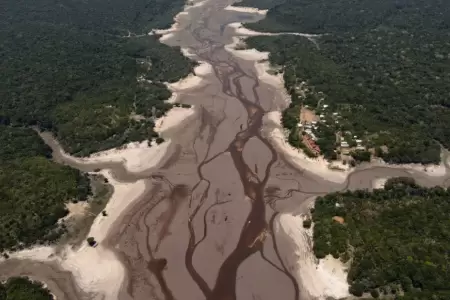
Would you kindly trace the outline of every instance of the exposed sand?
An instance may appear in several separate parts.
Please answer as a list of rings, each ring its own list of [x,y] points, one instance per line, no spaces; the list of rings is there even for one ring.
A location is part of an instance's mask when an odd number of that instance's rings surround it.
[[[100,243],[104,240],[113,223],[117,220],[123,211],[132,204],[135,200],[139,198],[145,190],[145,184],[143,180],[141,180],[131,183],[125,183],[119,182],[113,178],[109,170],[102,170],[100,173],[104,176],[113,187],[114,191],[109,201],[104,210],[107,212],[107,216],[99,214],[94,221],[88,235],[94,237],[97,242]]]
[[[21,259],[30,259],[40,261],[48,261],[54,259],[55,249],[54,247],[44,246],[37,246],[32,248],[23,250],[16,252],[8,253],[10,257],[10,258]],[[4,260],[4,258],[0,256],[0,262]]]
[[[206,62],[199,62],[199,65],[194,68],[194,74],[197,76],[203,77],[212,73],[213,72],[213,68],[212,65]]]
[[[113,178],[108,170],[102,170],[100,173],[106,178],[113,187],[114,191],[105,209],[107,216],[100,214],[97,216],[93,223],[88,236],[94,237],[99,245],[94,248],[84,244],[80,249],[75,251],[67,249],[65,254],[60,261],[62,267],[67,270],[72,272],[79,286],[85,291],[101,293],[105,293],[105,299],[116,300],[121,282],[123,281],[125,273],[124,268],[113,252],[102,246],[102,242],[106,237],[113,224],[120,216],[122,212],[141,196],[145,189],[145,182],[141,180],[131,183],[122,183],[117,181]]]
[[[195,114],[194,108],[188,108],[174,107],[168,112],[166,117],[159,118],[155,123],[155,127],[154,130],[159,133],[162,133],[178,125],[182,121]],[[148,168],[146,163],[148,162],[144,161],[145,168]],[[164,155],[166,148],[161,157]],[[162,145],[166,143],[165,141]],[[159,161],[160,157],[158,160]]]
[[[309,171],[324,178],[324,179],[338,183],[343,183],[347,177],[354,169],[338,161],[334,161],[330,163],[321,157],[313,159],[305,155],[302,150],[292,147],[287,141],[281,125],[281,111],[273,111],[266,114],[265,122],[271,122],[276,125],[274,129],[270,134],[270,138],[280,151],[293,163],[298,167]],[[249,49],[237,50],[236,47],[244,42],[245,36],[268,35],[280,35],[269,33],[261,33],[249,30],[241,27],[241,23],[234,23],[229,25],[234,29],[237,34],[242,33],[240,37],[233,37],[233,42],[224,48],[235,56],[245,60],[255,61],[255,66],[260,80],[279,89],[286,101],[286,105],[290,103],[290,98],[284,86],[283,74],[279,73],[275,75],[269,73],[271,66],[268,60],[270,52],[262,52],[255,49]],[[446,174],[446,168],[444,164],[436,165],[407,164],[403,165],[393,165],[380,161],[371,163],[370,166],[383,166],[393,168],[403,168],[425,173],[430,176],[441,177]],[[313,38],[317,36],[298,33],[280,33],[283,34],[290,34],[303,36],[307,38]]]
[[[64,220],[64,221],[68,221],[72,219],[76,219],[76,218],[85,216],[85,215],[89,208],[89,203],[86,201],[80,201],[76,203],[70,202],[66,203],[66,208],[69,212],[66,216],[59,220],[60,222]]]
[[[259,14],[263,16],[267,14],[268,10],[260,10],[256,8],[249,7],[245,7],[235,6],[230,5],[226,7],[225,6],[225,10],[233,11],[237,12],[254,13],[252,14],[256,13]]]
[[[187,77],[182,79],[177,82],[173,83],[166,83],[166,85],[174,94],[181,91],[185,91],[195,87],[196,88],[200,87],[203,83],[203,77],[211,73],[213,70],[211,65],[205,62],[200,62],[200,64],[194,68],[193,73],[189,74]]]
[[[61,150],[60,153],[66,159],[80,164],[97,163],[122,162],[125,168],[130,172],[141,172],[149,169],[155,166],[164,156],[171,142],[169,139],[159,145],[154,141],[151,142],[151,146],[148,145],[148,141],[146,140],[142,142],[135,142],[123,145],[123,146],[92,154],[88,157],[79,158],[71,156]],[[188,108],[174,107],[164,116],[156,120],[155,125],[155,131],[162,133],[176,126],[189,117],[193,116],[195,112],[194,108]]]
[[[236,47],[241,44],[243,44],[242,39],[243,38],[233,37],[233,41],[232,43],[225,46],[225,49],[230,52],[235,56],[241,58],[245,60],[256,61],[264,60],[268,60],[269,56],[269,52],[261,52],[255,49],[249,49],[237,50]]]
[[[260,32],[249,29],[243,26],[242,23],[238,22],[234,23],[228,25],[235,30],[235,34],[238,36],[271,36],[276,35],[276,34],[265,32]]]
[[[293,32],[279,32],[275,33],[271,32],[260,32],[256,31],[246,28],[243,24],[239,22],[229,24],[229,26],[234,29],[235,36],[243,37],[258,36],[272,36],[287,35],[291,35],[298,36],[306,38],[312,42],[317,46],[316,38],[320,37],[323,34],[312,34]]]
[[[167,103],[171,103],[172,104],[177,103],[178,94],[174,92],[173,91],[171,97],[167,100],[166,101]]]
[[[11,258],[26,259],[43,262],[50,261],[55,261],[64,269],[72,272],[81,289],[88,292],[94,292],[105,296],[105,300],[117,300],[119,290],[125,274],[124,268],[113,252],[105,247],[102,243],[113,225],[124,211],[136,200],[140,197],[145,190],[145,181],[141,180],[131,183],[118,182],[113,177],[108,169],[99,172],[106,178],[113,187],[114,191],[105,209],[107,216],[99,214],[93,222],[88,236],[94,237],[98,244],[98,247],[89,247],[86,243],[78,249],[74,250],[68,246],[56,254],[56,248],[51,246],[39,246],[9,254]],[[79,163],[94,163],[123,162],[126,169],[131,172],[139,172],[155,166],[164,156],[170,144],[170,140],[158,145],[152,140],[152,146],[148,147],[148,141],[130,143],[121,147],[93,154],[85,158],[79,158],[73,157],[66,153],[61,152],[65,159],[75,161]],[[175,107],[155,122],[155,130],[161,133],[174,127],[189,116],[193,116],[195,112],[193,108]],[[71,214],[78,214],[86,210],[86,206],[69,203],[67,206]],[[195,69],[199,75],[205,74],[209,69],[208,64],[202,64]],[[175,102],[176,94],[170,99]],[[191,87],[196,83],[189,82]],[[0,261],[4,260],[3,256]]]
[[[388,179],[389,178],[378,178],[374,180],[373,180],[372,184],[372,188],[375,189],[383,189]]]
[[[324,299],[327,297],[340,298],[348,296],[348,289],[346,268],[342,262],[330,256],[328,256],[317,263],[317,260],[312,252],[312,229],[308,229],[303,228],[303,222],[304,218],[291,214],[282,214],[276,219],[275,228],[277,238],[277,242],[281,246],[282,256],[285,260],[285,263],[299,282],[300,286],[304,289],[313,297]]]
[[[283,153],[289,161],[301,169],[305,169],[330,181],[341,183],[345,181],[350,170],[339,166],[342,170],[330,169],[329,163],[321,157],[314,159],[307,157],[302,151],[291,146],[287,141],[281,125],[281,112],[277,110],[266,114],[264,122],[269,123],[274,123],[275,127],[268,137],[272,141],[279,151]],[[226,50],[230,52],[234,55],[245,60],[255,61],[255,67],[257,71],[258,78],[262,81],[282,91],[286,104],[290,103],[290,97],[284,87],[283,73],[279,73],[276,75],[269,74],[270,64],[267,60],[269,56],[269,52],[261,52],[255,49],[236,50],[235,48],[240,42],[242,38],[234,38],[232,44],[225,46]]]
[[[110,184],[115,188],[111,198],[105,208],[108,215],[106,216],[99,214],[94,221],[88,236],[93,236],[99,245],[96,247],[90,247],[85,243],[80,249],[74,250],[67,246],[61,253],[56,254],[55,247],[47,246],[40,246],[9,254],[11,258],[24,259],[29,259],[37,261],[55,261],[59,263],[63,269],[67,270],[73,273],[78,285],[85,291],[105,294],[105,299],[117,300],[118,292],[124,277],[124,268],[113,252],[103,246],[102,242],[106,237],[114,222],[118,219],[122,212],[141,196],[145,189],[145,184],[142,179],[133,183],[122,183],[115,180],[107,170],[102,170],[101,174],[108,179]]]
[[[114,180],[109,172],[103,169],[102,173],[114,187],[114,192],[106,208],[108,216],[104,217],[100,214],[95,220],[88,236],[92,236],[100,243],[95,249],[86,245],[75,251],[68,249],[60,256],[52,256],[54,249],[50,247],[41,247],[16,253],[17,257],[28,258],[39,260],[57,260],[66,269],[74,273],[78,283],[84,290],[106,293],[105,299],[118,300],[118,291],[124,278],[124,268],[110,250],[105,249],[102,243],[113,225],[125,209],[138,199],[145,189],[144,180],[133,183],[121,183]],[[281,214],[275,221],[274,234],[280,246],[280,251],[285,263],[308,293],[322,299],[328,296],[336,298],[348,296],[348,287],[345,269],[341,262],[329,257],[317,263],[311,251],[311,230],[303,229],[301,217],[290,214]],[[270,136],[271,140],[284,155],[296,165],[331,181],[343,182],[349,172],[331,171],[327,162],[322,159],[310,159],[287,143],[280,122],[281,114],[278,110],[267,113],[265,121],[270,123],[270,128],[275,127]],[[150,147],[145,143],[133,143],[122,149],[114,149],[93,155],[79,161],[86,162],[92,161],[101,162],[117,161],[125,163],[127,169],[133,172],[150,168],[158,163],[165,153],[170,141],[157,146]],[[250,60],[267,60],[263,62],[256,62],[258,78],[284,92],[287,103],[290,99],[284,88],[282,74],[272,75],[267,72],[270,67],[267,61],[268,54],[252,50],[235,50],[230,47],[229,51],[242,58]],[[193,115],[194,109],[175,108],[162,118],[156,122],[156,130],[161,133],[171,129],[182,120]],[[202,84],[202,77],[212,70],[207,64],[201,64],[195,70],[195,74],[177,83],[169,85],[172,91],[185,91]],[[162,35],[167,38],[182,27],[177,23],[185,15],[181,12],[175,19],[175,24]],[[229,7],[228,10],[249,11],[249,8],[235,8]],[[176,101],[177,96],[173,95],[172,101]],[[219,181],[221,187],[226,185]],[[150,152],[156,149],[161,152]],[[235,38],[236,44],[240,40]],[[194,5],[203,5],[198,2]]]
[[[65,270],[69,271],[73,274],[78,286],[85,291],[98,293],[104,295],[106,300],[117,300],[118,291],[125,275],[123,266],[113,253],[109,250],[100,245],[94,248],[84,245],[81,248],[75,251],[67,247],[67,248],[57,255],[54,247],[44,246],[25,250],[10,254],[10,259],[29,259],[35,261],[46,262],[55,261]]]
[[[438,165],[430,165],[414,164],[394,165],[390,165],[386,163],[382,163],[382,165],[387,166],[394,168],[403,168],[413,170],[420,172],[426,173],[426,175],[434,177],[441,177],[446,175],[446,168],[444,163],[442,163]]]
[[[269,136],[270,140],[274,143],[278,150],[283,153],[288,160],[299,168],[301,169],[305,169],[327,180],[339,183],[344,183],[351,170],[336,170],[330,169],[330,165],[326,160],[321,157],[313,159],[308,157],[302,151],[291,146],[287,141],[281,125],[281,113],[277,111],[267,113],[265,120],[276,124],[276,126],[270,134]]]
[[[127,170],[131,172],[141,172],[154,166],[162,159],[170,144],[170,140],[168,140],[159,145],[153,142],[151,148],[148,144],[148,141],[130,143],[117,148],[112,149],[96,153],[86,158],[79,158],[73,157],[65,153],[61,153],[66,159],[71,160],[77,163],[99,163],[118,162],[122,162]]]
[[[78,286],[84,291],[98,293],[104,295],[104,299],[109,300],[117,300],[117,298],[121,283],[123,281],[125,274],[124,268],[113,252],[100,245],[94,248],[86,245],[76,251],[68,250],[62,259],[58,259],[62,268],[71,272],[76,280]]]

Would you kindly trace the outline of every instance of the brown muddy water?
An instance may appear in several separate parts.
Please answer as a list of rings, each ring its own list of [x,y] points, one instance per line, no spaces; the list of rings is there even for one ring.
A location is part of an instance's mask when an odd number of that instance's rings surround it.
[[[119,296],[119,300],[186,300],[309,299],[309,296],[294,278],[292,266],[285,265],[272,225],[277,214],[287,212],[301,213],[307,210],[306,202],[311,197],[345,189],[370,188],[374,179],[397,176],[414,177],[421,185],[432,186],[447,183],[447,178],[429,177],[411,170],[364,166],[351,174],[345,183],[339,184],[327,181],[305,170],[296,169],[266,138],[275,124],[262,125],[265,113],[287,106],[280,91],[258,80],[253,61],[246,61],[235,57],[223,48],[232,42],[233,30],[226,25],[235,22],[257,21],[256,14],[223,10],[232,2],[224,0],[212,0],[200,6],[190,8],[180,19],[182,29],[165,41],[170,45],[188,49],[193,59],[211,64],[214,71],[205,77],[200,86],[179,93],[178,102],[196,105],[196,116],[165,135],[173,140],[170,149],[159,166],[141,173],[130,173],[120,164],[80,164],[56,154],[56,159],[85,171],[91,171],[96,168],[111,168],[119,181],[147,180],[147,192],[117,221],[106,243],[117,254],[127,271]],[[53,265],[12,260],[0,266],[0,275],[30,275],[47,283],[59,299],[86,299],[90,297],[79,292],[70,274]],[[45,140],[59,153],[57,142],[44,135]]]

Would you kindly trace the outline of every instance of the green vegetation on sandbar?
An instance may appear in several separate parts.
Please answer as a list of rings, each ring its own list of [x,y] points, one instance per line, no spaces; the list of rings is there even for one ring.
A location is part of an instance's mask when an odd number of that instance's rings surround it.
[[[357,296],[370,292],[381,297],[416,300],[450,300],[450,191],[440,187],[429,188],[419,187],[411,178],[395,178],[387,181],[384,189],[377,189],[372,192],[362,190],[333,193],[317,199],[312,215],[314,226],[314,253],[320,259],[329,254],[351,263],[348,275],[351,293]],[[342,224],[333,220],[335,216],[342,217],[345,222]]]
[[[54,242],[66,229],[58,224],[58,219],[65,216],[67,212],[65,205],[68,201],[86,200],[91,191],[88,177],[72,168],[55,163],[49,159],[51,152],[49,148],[31,128],[17,128],[0,125],[0,138],[2,145],[0,149],[0,252],[7,250],[16,250],[37,243]]]
[[[448,32],[450,27],[450,2],[439,0],[422,1],[364,0],[288,0],[266,1],[245,0],[238,4],[269,9],[266,19],[245,25],[257,31],[290,32],[321,34],[312,41],[300,36],[273,36],[253,37],[247,40],[248,47],[270,52],[270,60],[273,65],[283,66],[285,84],[292,97],[292,103],[283,116],[285,126],[291,130],[297,125],[299,108],[307,104],[312,109],[319,108],[319,102],[326,103],[330,112],[338,112],[340,116],[339,122],[326,123],[329,129],[336,132],[348,132],[361,138],[366,149],[390,163],[438,163],[440,159],[440,144],[450,149],[450,48]],[[323,154],[328,158],[333,158],[336,141],[335,135],[323,134],[318,130],[318,144],[325,149]]]
[[[30,280],[26,278],[22,277],[11,277],[5,283],[0,282],[0,300],[53,300],[54,298],[49,290],[42,284],[36,281]]]
[[[184,7],[184,0],[135,0],[129,1],[113,0],[106,3],[100,0],[80,1],[61,0],[56,4],[51,0],[23,1],[5,0],[0,5],[0,89],[0,124],[25,126],[36,125],[42,129],[52,131],[66,150],[72,154],[82,156],[129,142],[154,137],[153,120],[166,112],[172,105],[162,102],[170,97],[170,92],[163,82],[173,82],[187,75],[192,68],[192,63],[180,53],[180,49],[170,47],[160,43],[157,36],[147,34],[154,28],[165,28],[173,24],[173,17]]]

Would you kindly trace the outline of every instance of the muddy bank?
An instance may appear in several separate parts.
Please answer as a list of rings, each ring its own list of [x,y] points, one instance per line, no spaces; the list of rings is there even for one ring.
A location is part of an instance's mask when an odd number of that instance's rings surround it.
[[[298,238],[286,232],[299,226],[292,218],[307,212],[313,197],[342,189],[372,188],[375,179],[393,176],[409,176],[428,186],[443,183],[447,175],[431,177],[421,171],[384,167],[361,166],[342,179],[334,180],[315,170],[318,166],[313,163],[308,165],[296,163],[296,155],[289,155],[285,147],[276,143],[271,136],[279,124],[267,117],[286,108],[286,93],[280,85],[273,82],[260,61],[264,57],[244,56],[229,49],[237,37],[233,23],[255,21],[264,16],[258,11],[246,9],[235,10],[229,7],[233,1],[214,0],[194,3],[176,18],[177,23],[161,37],[162,42],[175,46],[180,46],[189,57],[203,64],[191,78],[172,86],[178,102],[194,105],[196,112],[180,125],[169,128],[165,134],[171,143],[155,163],[154,153],[147,155],[136,154],[149,151],[139,148],[129,159],[116,152],[104,154],[109,160],[74,159],[61,152],[55,140],[43,134],[60,161],[83,170],[107,169],[112,182],[128,191],[115,197],[115,213],[110,220],[96,223],[91,232],[99,237],[100,245],[71,260],[77,268],[72,268],[79,281],[72,284],[106,299],[162,299],[207,300],[260,299],[310,299],[323,296],[318,290],[329,285],[318,284],[314,290],[302,274],[310,274],[316,263],[287,254],[292,249],[298,249],[299,256],[309,249],[310,238]],[[92,269],[104,252],[112,259],[106,262],[115,268],[105,270],[104,281],[92,279],[94,288],[89,288],[89,282],[78,277],[96,274]],[[50,271],[39,273],[38,269],[22,270],[39,275],[43,280],[55,278]],[[138,156],[140,163],[128,163]],[[107,224],[102,230],[100,224]],[[84,299],[82,294],[76,299]]]

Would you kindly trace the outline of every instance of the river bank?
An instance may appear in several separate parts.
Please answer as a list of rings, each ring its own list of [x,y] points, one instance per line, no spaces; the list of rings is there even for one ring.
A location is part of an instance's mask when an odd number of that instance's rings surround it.
[[[339,298],[343,298],[349,295],[347,279],[347,267],[338,259],[328,256],[325,259],[317,260],[312,250],[313,239],[312,238],[312,228],[306,230],[303,226],[304,217],[302,215],[288,214],[281,214],[276,220],[276,225],[275,227],[279,234],[277,238],[278,243],[283,246],[282,248],[284,252],[285,262],[288,266],[294,270],[293,274],[305,289],[307,293],[314,298],[323,299],[328,297]]]
[[[313,158],[308,157],[301,149],[297,149],[291,146],[287,141],[287,137],[281,123],[281,112],[291,103],[290,96],[286,91],[282,72],[280,72],[280,66],[271,66],[269,60],[270,52],[263,52],[253,48],[245,48],[245,39],[252,36],[270,36],[287,34],[290,35],[298,35],[310,39],[318,35],[314,35],[299,33],[279,33],[259,32],[245,28],[241,23],[233,23],[229,25],[234,31],[236,35],[233,39],[233,43],[226,45],[225,49],[237,57],[246,60],[255,61],[255,68],[258,74],[258,78],[266,83],[279,89],[282,98],[285,102],[284,107],[278,107],[277,110],[267,112],[265,119],[266,126],[273,128],[269,134],[270,139],[289,161],[301,169],[305,169],[327,180],[338,183],[344,183],[350,174],[361,167],[357,168],[342,164],[340,161],[327,161],[323,157]],[[381,167],[403,169],[419,172],[425,175],[435,177],[444,177],[447,173],[447,169],[444,160],[438,165],[431,164],[427,165],[417,164],[388,164],[378,159],[368,163],[364,164],[362,168]],[[237,11],[253,12],[259,10],[255,8],[237,7]],[[262,10],[257,13],[265,15],[268,11]]]
[[[341,172],[329,169],[325,162],[309,161],[287,144],[280,122],[281,112],[289,103],[289,97],[284,88],[283,73],[271,71],[268,61],[269,53],[234,49],[243,36],[235,36],[233,24],[242,19],[240,14],[262,16],[256,11],[229,8],[230,1],[215,0],[188,7],[176,20],[170,31],[162,32],[161,40],[181,47],[184,54],[200,61],[193,74],[176,84],[167,84],[174,94],[169,101],[193,105],[192,114],[186,115],[189,110],[177,108],[168,112],[166,117],[157,121],[155,127],[168,144],[152,145],[138,143],[82,159],[80,165],[100,163],[101,172],[114,187],[114,194],[105,209],[107,216],[98,216],[88,234],[98,241],[97,247],[84,246],[76,250],[66,249],[58,250],[46,247],[22,252],[18,258],[31,258],[47,262],[56,262],[75,276],[75,283],[84,290],[112,300],[199,299],[279,299],[294,300],[344,296],[348,294],[345,266],[329,257],[317,262],[311,250],[311,231],[303,228],[303,217],[297,211],[314,196],[345,189],[345,180],[355,171]],[[370,181],[387,174],[362,170],[360,175]],[[170,134],[182,118],[193,119],[177,134]],[[124,166],[129,173],[118,177],[117,165]],[[355,187],[364,187],[366,183],[357,177]],[[178,147],[174,153],[167,153],[171,146]],[[161,155],[154,153],[152,148],[160,149]],[[67,156],[63,159],[78,159]]]
[[[115,178],[114,173],[110,168],[115,168],[116,164],[121,165],[130,173],[140,173],[152,168],[162,161],[171,145],[171,132],[182,123],[195,117],[196,109],[192,105],[190,108],[180,107],[173,107],[167,114],[156,120],[154,130],[168,140],[158,144],[155,140],[129,143],[116,148],[94,153],[87,157],[75,157],[65,152],[58,142],[49,132],[39,132],[44,141],[50,145],[53,150],[58,150],[55,154],[58,158],[59,162],[76,167],[76,165],[83,166],[95,165],[95,171],[91,174],[101,174],[113,188],[113,192],[104,210],[106,214],[97,215],[86,237],[93,237],[96,242],[96,247],[89,247],[84,239],[82,246],[75,248],[68,245],[38,246],[15,252],[7,252],[8,261],[30,261],[48,264],[55,264],[63,270],[71,273],[78,288],[85,292],[102,295],[103,299],[118,300],[118,294],[125,276],[125,268],[109,246],[104,243],[112,227],[119,222],[123,213],[137,201],[146,191],[145,179],[128,182],[121,182]],[[167,85],[172,92],[172,97],[166,101],[174,104],[177,100],[177,93],[196,86],[202,81],[201,76],[211,68],[206,64],[200,64],[194,69],[195,75],[191,73],[188,77]],[[88,209],[84,206],[80,207],[70,204],[71,213],[88,213]],[[6,258],[0,257],[0,263],[4,262]]]
[[[146,186],[144,180],[140,180],[133,183],[122,183],[114,179],[110,171],[106,170],[101,170],[100,174],[104,176],[113,187],[114,189],[113,193],[105,208],[107,215],[99,214],[95,219],[91,227],[87,237],[93,237],[97,243],[97,247],[90,247],[84,240],[82,245],[78,248],[73,248],[69,245],[61,247],[57,246],[39,246],[12,253],[8,253],[10,260],[16,259],[21,260],[29,260],[47,263],[53,262],[58,264],[64,270],[72,273],[77,284],[83,291],[98,294],[103,294],[106,299],[117,299],[119,289],[125,275],[125,271],[122,265],[113,252],[103,242],[114,224],[119,220],[122,213],[143,195]]]
[[[234,23],[229,26],[234,29],[235,35],[231,44],[226,45],[225,49],[235,56],[248,61],[254,61],[255,68],[259,79],[277,89],[284,103],[265,114],[263,127],[268,128],[265,134],[278,151],[287,160],[297,168],[310,172],[328,181],[343,184],[347,181],[351,173],[362,168],[354,168],[336,161],[330,162],[321,157],[313,159],[304,154],[302,150],[294,148],[288,143],[286,134],[281,123],[282,112],[289,104],[291,100],[286,90],[282,73],[279,66],[273,68],[269,62],[270,53],[246,48],[245,39],[249,37],[280,35],[275,33],[258,32],[243,27],[241,23]],[[313,238],[311,229],[303,228],[303,218],[299,215],[286,213],[281,215],[276,219],[277,241],[281,246],[286,264],[289,269],[295,270],[293,274],[301,287],[305,288],[308,294],[314,298],[325,299],[326,297],[341,298],[349,296],[349,286],[347,282],[347,267],[343,263],[329,256],[324,259],[317,260],[312,251]],[[389,165],[381,161],[377,161],[369,164],[365,164],[363,168],[381,167],[414,171],[433,177],[444,177],[447,172],[444,161],[439,165],[422,165],[418,164],[400,165]],[[373,178],[371,187],[375,189],[382,188],[388,178]],[[259,11],[255,8],[246,8],[239,7],[238,11]],[[311,40],[313,35],[299,34]],[[267,11],[261,11],[257,13],[266,15]]]

